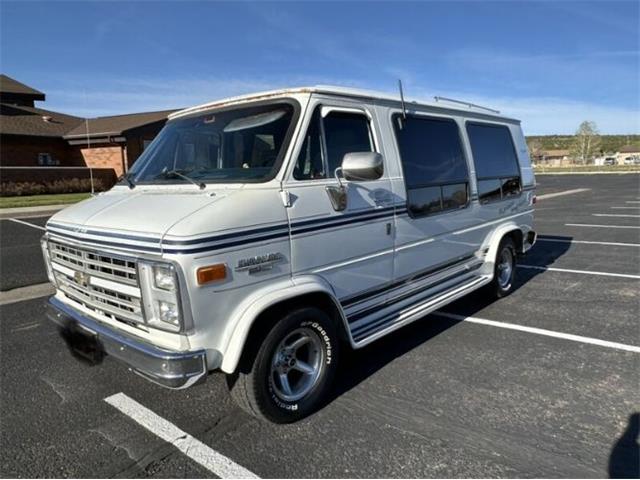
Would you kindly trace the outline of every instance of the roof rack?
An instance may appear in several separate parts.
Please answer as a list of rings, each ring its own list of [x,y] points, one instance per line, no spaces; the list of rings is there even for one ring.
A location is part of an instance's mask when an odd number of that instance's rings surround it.
[[[444,101],[464,105],[468,106],[470,108],[476,108],[488,111],[496,114],[500,114],[500,111],[479,105],[464,101],[438,96],[434,96],[435,102]]]

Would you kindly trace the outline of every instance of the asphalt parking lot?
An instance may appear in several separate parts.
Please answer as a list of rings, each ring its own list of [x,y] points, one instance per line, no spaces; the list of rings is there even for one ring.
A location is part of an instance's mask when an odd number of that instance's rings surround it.
[[[638,448],[640,367],[640,175],[540,175],[536,221],[540,241],[519,263],[517,288],[509,297],[490,304],[479,292],[444,308],[446,315],[431,315],[361,350],[344,354],[333,398],[322,410],[298,424],[279,426],[259,422],[236,408],[228,397],[223,376],[215,373],[203,384],[184,391],[168,391],[139,378],[108,358],[99,366],[89,366],[72,358],[54,327],[43,319],[43,297],[0,305],[0,476],[8,477],[212,477],[217,471],[194,460],[198,452],[217,452],[260,477],[585,477],[638,476]],[[38,245],[41,229],[7,219],[0,221],[0,257],[2,271],[0,289],[8,290],[46,282]],[[182,431],[169,443],[106,401],[120,393]],[[185,436],[205,444],[194,453],[179,446]],[[42,227],[47,218],[30,218],[23,221]]]

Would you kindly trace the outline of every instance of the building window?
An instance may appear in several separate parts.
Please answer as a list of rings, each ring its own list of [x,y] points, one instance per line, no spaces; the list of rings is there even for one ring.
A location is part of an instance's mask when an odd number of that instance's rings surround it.
[[[469,122],[466,127],[473,155],[478,183],[478,193],[481,204],[500,200],[511,196],[518,195],[521,191],[521,184],[518,160],[509,128],[505,126]]]
[[[38,165],[43,166],[48,166],[55,165],[55,163],[50,153],[39,153],[38,156]]]
[[[399,115],[394,115],[394,126],[406,185],[408,210],[412,216],[416,217],[465,207],[468,202],[468,169],[462,146],[458,125],[454,120],[410,115],[405,120]]]
[[[332,111],[322,118],[320,105],[314,112],[307,130],[296,164],[293,175],[296,180],[324,179],[333,176],[333,172],[341,165],[345,154],[356,152],[370,152],[374,150],[369,120],[364,114],[339,111]]]

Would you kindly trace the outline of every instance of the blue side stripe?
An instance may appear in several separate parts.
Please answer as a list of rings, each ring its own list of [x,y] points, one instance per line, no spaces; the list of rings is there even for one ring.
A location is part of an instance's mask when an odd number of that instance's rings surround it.
[[[52,234],[78,241],[83,241],[95,244],[120,248],[129,248],[146,252],[161,252],[173,254],[188,254],[219,250],[237,246],[288,237],[290,233],[287,223],[226,234],[195,239],[185,240],[166,240],[162,242],[162,246],[175,247],[192,247],[190,248],[160,248],[160,238],[147,237],[99,231],[92,229],[88,229],[79,234],[74,227],[49,222],[48,226],[56,229],[67,230],[68,234],[49,230]],[[401,215],[407,212],[406,207],[402,206],[398,209],[394,207],[388,207],[380,209],[372,209],[336,216],[315,219],[292,223],[292,235],[296,235],[371,220],[375,220],[396,215]],[[143,246],[92,239],[86,239],[85,235],[98,235],[104,237],[150,243],[158,242],[158,246]],[[215,245],[203,245],[213,242],[223,242]]]
[[[121,249],[125,248],[135,250],[153,253],[161,253],[160,247],[152,247],[142,246],[131,244],[119,243],[111,242],[100,240],[96,240],[84,238],[76,236],[69,234],[48,230],[49,233],[55,236],[66,238],[77,241],[81,241],[88,244],[94,244],[104,246],[108,246],[117,248]]]
[[[219,250],[236,246],[270,240],[289,236],[289,231],[270,235],[268,235],[249,239],[239,240],[229,242],[212,246],[208,246],[197,248],[191,248],[186,250],[164,249],[164,253],[175,254],[191,254]]]
[[[129,240],[144,242],[155,242],[159,243],[161,238],[160,236],[153,237],[153,236],[148,237],[126,234],[107,232],[91,229],[84,230],[80,233],[84,234],[95,235],[106,237],[119,238]],[[73,227],[53,222],[48,222],[47,226],[76,233],[78,227]]]
[[[288,233],[288,223],[283,223],[281,224],[269,227],[265,227],[239,232],[207,237],[188,240],[164,240],[162,245],[173,245],[177,246],[186,245],[194,245],[224,240],[241,237],[246,237],[246,236],[272,232],[287,228],[287,235]]]

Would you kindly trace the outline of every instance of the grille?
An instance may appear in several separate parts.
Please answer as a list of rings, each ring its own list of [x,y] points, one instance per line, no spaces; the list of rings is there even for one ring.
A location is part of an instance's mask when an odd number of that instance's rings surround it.
[[[51,258],[52,261],[66,266],[73,269],[83,270],[92,275],[121,283],[137,286],[137,278],[136,265],[134,261],[108,256],[52,241],[49,245]]]
[[[98,253],[55,241],[49,241],[49,248],[52,265],[59,288],[70,298],[96,313],[103,315],[122,322],[139,324],[143,322],[140,290],[138,285],[135,261]]]

